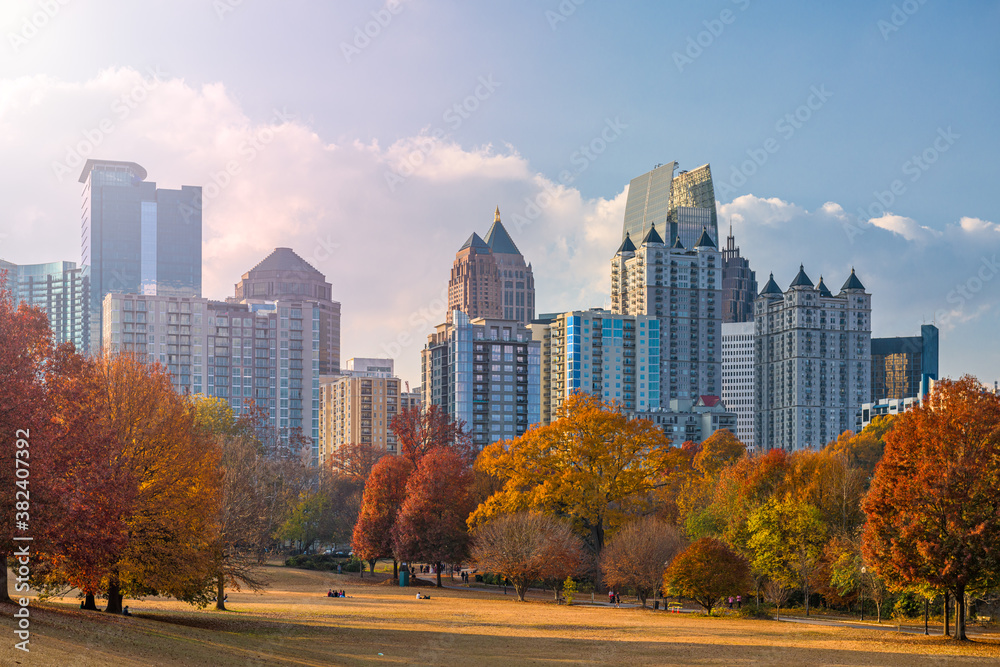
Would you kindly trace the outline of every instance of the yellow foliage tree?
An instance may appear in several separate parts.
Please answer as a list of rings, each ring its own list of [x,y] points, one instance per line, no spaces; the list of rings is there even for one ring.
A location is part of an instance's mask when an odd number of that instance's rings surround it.
[[[517,439],[493,443],[483,450],[476,462],[476,469],[491,475],[499,481],[501,488],[486,499],[469,517],[469,526],[476,526],[498,515],[532,509],[568,516],[573,520],[575,529],[587,537],[597,553],[603,548],[606,534],[637,509],[647,510],[650,493],[659,484],[670,462],[673,448],[659,427],[645,420],[630,420],[617,409],[588,394],[575,394],[564,402],[557,420],[548,426],[533,428]]]

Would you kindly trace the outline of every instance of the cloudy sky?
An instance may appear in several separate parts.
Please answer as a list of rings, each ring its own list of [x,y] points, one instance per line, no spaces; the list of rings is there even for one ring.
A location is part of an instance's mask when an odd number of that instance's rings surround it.
[[[784,288],[803,262],[810,276],[838,288],[853,267],[873,295],[874,336],[914,335],[923,322],[941,326],[943,374],[974,373],[987,382],[1000,377],[1000,222],[997,109],[1000,98],[1000,5],[993,2],[877,1],[828,3],[765,3],[754,0],[604,3],[593,0],[466,2],[438,0],[372,1],[236,0],[5,0],[0,5],[0,248],[0,257],[20,263],[79,259],[80,165],[88,157],[139,162],[161,187],[204,186],[204,296],[224,299],[240,276],[276,246],[290,246],[327,275],[343,308],[342,357],[392,355],[404,379],[417,383],[421,341],[443,316],[445,287],[454,253],[473,230],[485,234],[498,204],[509,231],[535,270],[539,312],[601,306],[609,296],[609,260],[620,236],[627,182],[657,164],[677,159],[682,169],[712,163],[720,212],[763,283],[771,271]]]

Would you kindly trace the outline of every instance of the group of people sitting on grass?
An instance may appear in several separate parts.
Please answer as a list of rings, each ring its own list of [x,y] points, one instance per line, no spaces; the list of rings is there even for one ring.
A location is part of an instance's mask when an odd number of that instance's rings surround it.
[[[421,599],[427,599],[427,600],[431,599],[429,595],[425,595],[420,593],[421,592],[417,592],[416,595],[416,599],[420,600]]]
[[[327,596],[330,597],[337,597],[346,598],[346,592],[343,590],[335,591],[329,588]]]

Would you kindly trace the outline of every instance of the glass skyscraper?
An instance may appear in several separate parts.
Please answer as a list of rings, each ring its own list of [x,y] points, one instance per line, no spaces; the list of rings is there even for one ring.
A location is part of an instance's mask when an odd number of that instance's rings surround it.
[[[103,160],[87,160],[79,180],[84,184],[81,218],[81,268],[90,285],[90,321],[92,346],[100,344],[102,302],[106,294],[114,293],[201,297],[202,196],[200,187],[184,186],[179,190],[158,189],[155,183],[145,181],[147,171],[137,163]]]
[[[717,214],[710,166],[706,164],[689,171],[683,171],[675,177],[677,162],[671,162],[657,167],[650,171],[631,180],[626,204],[622,241],[627,234],[634,244],[638,245],[650,228],[655,225],[666,233],[663,240],[672,247],[679,239],[684,248],[691,249],[700,238],[703,230],[707,230],[710,238],[718,247]]]
[[[89,293],[89,283],[82,270],[73,262],[54,262],[42,264],[20,265],[0,260],[0,271],[7,271],[7,285],[15,305],[21,302],[41,308],[47,315],[55,344],[73,343],[78,351],[88,351],[90,338],[89,317],[90,310]]]

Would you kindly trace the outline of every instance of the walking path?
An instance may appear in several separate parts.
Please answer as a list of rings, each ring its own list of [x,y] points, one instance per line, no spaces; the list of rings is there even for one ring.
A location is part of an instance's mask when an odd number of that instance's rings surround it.
[[[779,617],[780,621],[795,623],[828,626],[850,627],[855,629],[887,631],[919,635],[924,635],[924,628],[922,624],[918,626],[882,623],[883,624],[834,619],[793,617]],[[927,631],[931,636],[944,634],[941,624],[930,624]],[[982,634],[982,630],[967,625],[966,632],[968,636]]]

